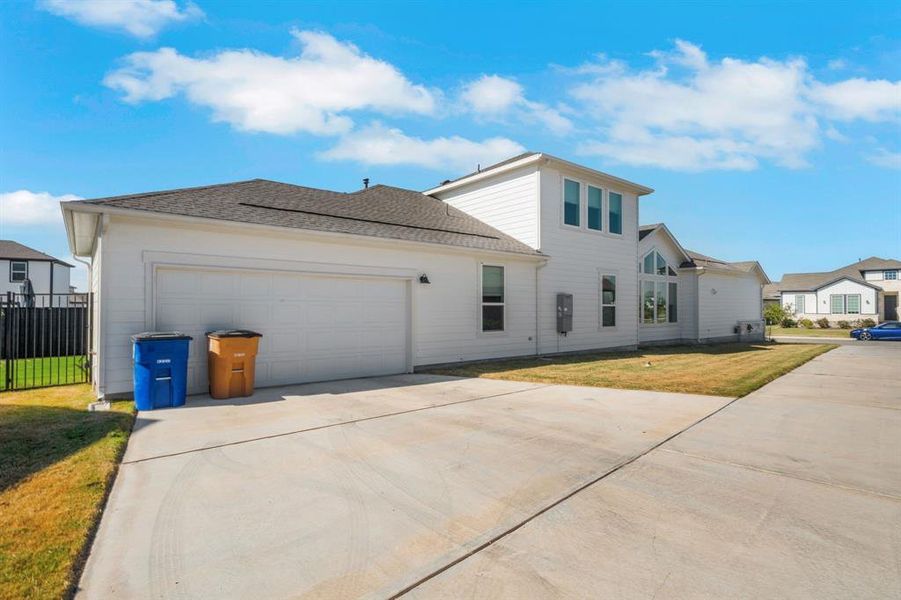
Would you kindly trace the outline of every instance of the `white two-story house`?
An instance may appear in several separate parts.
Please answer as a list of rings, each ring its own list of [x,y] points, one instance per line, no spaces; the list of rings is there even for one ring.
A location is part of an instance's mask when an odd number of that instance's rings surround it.
[[[738,323],[760,321],[760,286],[768,280],[757,264],[743,268],[675,249],[665,235],[656,233],[640,240],[639,201],[651,188],[541,153],[527,153],[422,192],[381,185],[344,193],[260,180],[62,203],[72,254],[91,258],[90,281],[94,292],[95,386],[100,395],[126,394],[132,389],[131,335],[146,330],[179,330],[194,337],[189,363],[189,391],[206,391],[206,331],[224,328],[252,329],[263,333],[257,363],[258,386],[407,372],[427,365],[484,359],[594,350],[634,349],[640,342],[729,340],[750,336]],[[640,271],[646,254],[652,251],[664,256],[675,274]],[[653,279],[653,322],[644,322],[642,286]]]
[[[43,296],[38,304],[42,306],[50,306],[52,293],[53,306],[63,306],[68,304],[70,292],[70,275],[73,265],[49,255],[11,240],[0,240],[0,294],[6,295],[8,291],[20,295],[26,282],[30,281],[33,293]]]
[[[785,274],[781,281],[767,286],[764,292],[766,300],[779,302],[793,313],[798,319],[807,318],[815,321],[824,317],[831,322],[871,319],[878,322],[901,319],[898,313],[898,299],[901,292],[901,260],[871,257],[829,272]]]

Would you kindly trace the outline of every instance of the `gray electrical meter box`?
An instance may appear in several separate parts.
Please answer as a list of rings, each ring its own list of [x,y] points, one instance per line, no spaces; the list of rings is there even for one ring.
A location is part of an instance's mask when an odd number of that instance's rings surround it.
[[[573,307],[573,295],[566,293],[557,293],[557,332],[565,334],[572,331]]]

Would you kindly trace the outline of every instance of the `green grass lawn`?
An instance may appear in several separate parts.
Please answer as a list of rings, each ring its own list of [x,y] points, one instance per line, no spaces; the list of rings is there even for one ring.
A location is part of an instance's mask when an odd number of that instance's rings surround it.
[[[548,383],[703,394],[736,397],[745,395],[836,346],[824,344],[762,344],[731,344],[653,348],[639,351],[479,362],[456,367],[429,369],[429,373],[467,377],[475,377]]]
[[[123,452],[133,421],[133,403],[129,401],[114,402],[110,412],[86,412],[86,405],[95,399],[88,385],[74,385],[0,394],[0,598],[60,598],[69,596],[90,533],[97,523],[105,496]]]
[[[775,326],[768,326],[766,329],[769,336],[789,336],[812,337],[828,337],[849,338],[849,330],[836,328],[825,329],[815,328],[811,329],[801,328],[786,328]]]
[[[81,367],[84,360],[83,356],[60,357],[27,359],[15,359],[14,364],[14,371],[15,381],[13,389],[17,389],[84,382],[86,377]],[[0,390],[6,390],[6,361],[0,361]]]

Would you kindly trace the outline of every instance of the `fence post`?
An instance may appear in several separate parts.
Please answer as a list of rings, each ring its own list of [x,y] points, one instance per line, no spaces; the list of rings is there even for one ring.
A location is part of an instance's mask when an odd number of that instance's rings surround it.
[[[12,390],[12,371],[14,363],[11,359],[12,348],[13,300],[11,291],[7,291],[5,303],[2,307],[3,309],[3,320],[2,343],[4,366],[4,390],[8,391]]]

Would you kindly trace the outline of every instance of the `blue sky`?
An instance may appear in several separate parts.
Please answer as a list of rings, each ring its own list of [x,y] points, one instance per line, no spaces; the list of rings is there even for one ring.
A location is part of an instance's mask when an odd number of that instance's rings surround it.
[[[642,222],[665,221],[686,247],[729,260],[758,259],[774,281],[785,272],[829,270],[871,255],[901,258],[901,9],[897,3],[572,3],[215,2],[46,0],[0,4],[0,237],[14,239],[66,259],[69,255],[55,202],[60,198],[97,197],[260,177],[337,190],[357,190],[362,179],[420,190],[526,148],[548,152],[656,188],[641,204]]]

